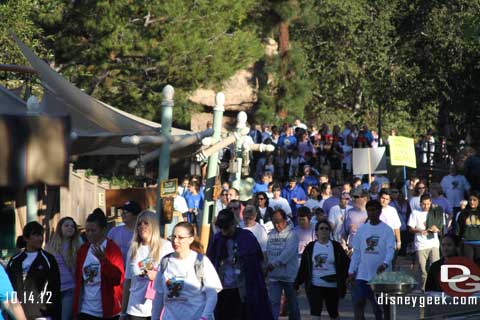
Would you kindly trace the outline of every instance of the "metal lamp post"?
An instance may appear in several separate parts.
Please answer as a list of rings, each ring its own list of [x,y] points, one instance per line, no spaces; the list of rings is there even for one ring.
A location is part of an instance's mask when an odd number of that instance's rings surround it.
[[[162,235],[164,234],[164,224],[163,217],[161,213],[162,207],[162,200],[160,196],[161,182],[163,180],[168,179],[169,175],[170,159],[170,150],[171,136],[172,118],[174,89],[171,85],[166,85],[162,91],[163,99],[161,105],[162,105],[161,128],[161,133],[165,138],[165,142],[160,147],[160,153],[158,170],[157,193],[156,209],[160,216],[160,227]]]
[[[26,193],[27,220],[27,222],[36,221],[37,219],[37,187],[28,187]],[[34,116],[39,114],[39,102],[37,97],[32,95],[27,101],[27,114]]]
[[[209,219],[213,214],[215,207],[213,196],[215,181],[215,179],[218,174],[218,151],[209,156],[208,161],[207,176],[205,192],[205,200],[202,218],[202,224],[200,233],[201,237],[201,241],[204,245],[208,243],[210,223]],[[212,145],[220,141],[223,118],[225,96],[222,91],[216,94],[215,102],[213,124],[214,134],[213,132]]]

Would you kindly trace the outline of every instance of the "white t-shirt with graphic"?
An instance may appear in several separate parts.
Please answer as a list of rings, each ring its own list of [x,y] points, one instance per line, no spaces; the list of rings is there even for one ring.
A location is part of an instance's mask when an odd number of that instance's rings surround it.
[[[370,281],[376,274],[377,269],[382,263],[386,263],[389,265],[388,269],[391,270],[391,262],[393,258],[395,249],[395,238],[391,228],[387,224],[380,222],[379,224],[375,225],[368,223],[362,225],[358,230],[354,238],[353,254],[349,269],[349,273],[357,272],[356,279],[361,280]]]
[[[103,317],[103,312],[101,294],[101,270],[100,261],[94,255],[92,251],[93,245],[90,245],[87,255],[82,268],[83,286],[83,294],[82,303],[80,311],[87,314],[97,317]],[[99,247],[104,251],[106,247],[107,241],[106,238]]]
[[[416,251],[434,248],[439,248],[440,245],[438,235],[437,233],[430,233],[426,235],[422,235],[421,233],[416,233],[414,242]],[[414,210],[411,214],[408,221],[408,226],[414,228],[421,230],[426,230],[426,223],[428,212]]]
[[[326,244],[322,244],[316,241],[314,245],[312,259],[312,277],[311,282],[314,286],[334,288],[338,286],[336,282],[328,282],[320,278],[322,277],[336,274],[335,265],[335,260],[334,256],[333,245],[331,241]]]
[[[33,262],[36,258],[38,254],[38,251],[30,252],[25,251],[25,252],[27,256],[23,261],[22,263],[22,267],[23,279],[25,279],[31,266]]]
[[[178,259],[173,256],[170,257],[165,271],[163,275],[158,275],[155,281],[156,294],[154,304],[154,310],[152,313],[152,319],[160,314],[161,310],[157,310],[158,305],[156,300],[163,298],[163,303],[164,311],[162,319],[175,320],[198,319],[203,316],[209,319],[212,318],[217,299],[216,295],[222,288],[220,280],[214,267],[210,261],[206,256],[203,257],[204,273],[204,287],[196,277],[194,265],[197,257],[197,252],[191,251],[189,256],[185,259]],[[207,300],[208,295],[211,299]]]
[[[157,270],[159,262],[164,255],[173,252],[173,249],[170,242],[165,241],[161,249],[159,261],[153,261],[150,252],[150,247],[147,245],[143,245],[139,246],[137,253],[133,261],[131,261],[131,252],[128,253],[127,258],[127,262],[125,275],[125,279],[131,279],[129,300],[127,310],[126,308],[126,313],[133,316],[142,317],[150,317],[152,308],[152,300],[145,298],[148,285],[150,281],[148,277],[144,275],[144,270]]]

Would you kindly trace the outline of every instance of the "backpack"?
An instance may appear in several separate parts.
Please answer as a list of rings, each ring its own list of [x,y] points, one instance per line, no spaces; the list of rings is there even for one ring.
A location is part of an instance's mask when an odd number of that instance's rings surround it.
[[[198,252],[194,265],[195,274],[201,285],[202,289],[204,285],[204,265],[203,261],[204,255]],[[173,252],[163,257],[160,264],[160,273],[163,274],[167,268],[169,260],[174,254]]]

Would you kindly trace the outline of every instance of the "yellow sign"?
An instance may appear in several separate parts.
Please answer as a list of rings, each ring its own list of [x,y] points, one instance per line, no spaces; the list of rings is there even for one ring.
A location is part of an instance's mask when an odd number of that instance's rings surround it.
[[[414,139],[400,136],[389,136],[388,140],[390,148],[390,155],[391,165],[396,166],[405,166],[413,168],[416,168],[416,157],[414,143]]]

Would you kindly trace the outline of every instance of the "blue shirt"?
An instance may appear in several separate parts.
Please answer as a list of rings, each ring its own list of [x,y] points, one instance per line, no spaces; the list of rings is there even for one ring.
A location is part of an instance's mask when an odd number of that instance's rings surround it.
[[[253,194],[255,194],[259,192],[268,192],[268,183],[260,183],[256,182],[252,190]]]
[[[7,299],[10,300],[12,299],[12,292],[14,292],[14,290],[11,284],[8,276],[4,268],[0,266],[0,302],[4,303]],[[0,314],[0,320],[2,320],[5,318]]]
[[[305,192],[301,186],[297,184],[293,189],[290,189],[289,186],[285,187],[282,191],[281,196],[286,199],[289,203],[292,210],[292,215],[296,217],[296,212],[299,207],[303,206],[303,204],[299,204],[293,203],[292,199],[297,197],[297,200],[307,200],[307,196],[306,196]]]
[[[303,189],[304,189],[306,193],[308,189],[308,186],[318,186],[319,183],[317,177],[312,175],[307,175],[306,177],[305,175],[304,181],[302,184]]]
[[[199,194],[196,195],[190,194],[186,196],[186,200],[188,208],[191,209],[197,209],[197,211],[203,209],[203,199],[201,195]]]

